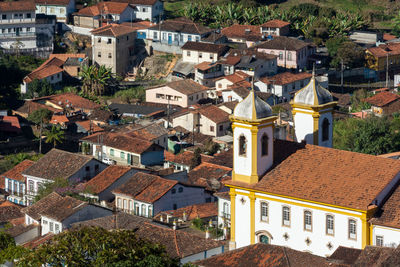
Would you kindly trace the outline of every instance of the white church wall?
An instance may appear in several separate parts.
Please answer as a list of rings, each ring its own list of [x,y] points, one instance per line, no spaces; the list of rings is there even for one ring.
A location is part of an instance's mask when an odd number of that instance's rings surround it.
[[[239,126],[234,128],[234,139],[235,137],[234,146],[234,151],[239,151],[239,139],[241,135],[245,136],[247,142],[246,147],[246,155],[240,156],[236,153],[235,152],[234,159],[234,171],[236,174],[247,175],[251,176],[251,167],[252,161],[251,154],[252,156],[251,135],[251,131],[250,129],[240,128],[240,126],[245,124],[236,123],[234,124]]]
[[[372,235],[373,237],[372,244],[370,245],[377,245],[377,236],[382,237],[383,239],[383,246],[390,247],[397,247],[400,243],[400,229],[392,228],[383,226],[373,225]]]
[[[235,222],[235,233],[236,248],[238,248],[249,245],[250,243],[250,201],[249,197],[241,195],[236,195],[235,200],[235,210],[236,210],[235,214],[240,215],[235,217],[236,221]]]
[[[264,174],[271,167],[273,163],[273,132],[272,127],[267,127],[259,129],[257,136],[257,159],[258,157],[257,164],[257,174],[260,176]],[[262,156],[262,138],[265,132],[269,139],[268,151],[268,155]]]
[[[313,125],[313,119],[312,114],[310,111],[296,108],[295,111],[301,111],[296,113],[294,116],[294,122],[296,138],[299,143],[300,141],[304,140],[309,144],[313,144],[313,134],[314,130]],[[306,112],[309,114],[299,113],[301,112]]]

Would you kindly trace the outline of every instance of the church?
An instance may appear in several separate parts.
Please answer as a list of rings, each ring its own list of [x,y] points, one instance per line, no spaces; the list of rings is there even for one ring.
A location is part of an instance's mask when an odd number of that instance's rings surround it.
[[[305,251],[321,256],[330,256],[338,246],[343,246],[362,249],[367,245],[375,245],[377,240],[371,220],[380,212],[382,207],[396,189],[400,181],[400,161],[331,148],[333,136],[333,111],[336,104],[329,91],[320,86],[313,75],[308,85],[296,93],[291,103],[293,112],[296,142],[273,139],[274,122],[277,117],[273,115],[271,107],[259,98],[252,90],[248,96],[236,106],[231,117],[234,141],[232,179],[224,183],[229,188],[231,215],[230,250],[259,242],[285,246],[301,251]]]

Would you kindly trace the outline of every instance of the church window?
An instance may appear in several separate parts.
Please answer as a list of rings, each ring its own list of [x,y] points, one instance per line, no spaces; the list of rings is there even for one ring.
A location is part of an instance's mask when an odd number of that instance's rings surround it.
[[[312,229],[312,216],[311,211],[304,211],[304,230],[306,230],[311,231]]]
[[[329,235],[333,235],[334,233],[334,217],[331,215],[327,215],[326,218],[326,234]]]
[[[290,208],[286,206],[285,205],[282,209],[282,225],[285,226],[290,226]]]
[[[330,124],[327,118],[326,117],[323,121],[322,126],[322,141],[326,141],[329,140],[329,128]]]
[[[376,236],[376,246],[384,246],[383,240],[383,236]]]
[[[261,202],[261,221],[263,221],[267,222],[268,220],[268,203],[264,202]]]
[[[268,150],[269,140],[268,135],[264,134],[262,137],[262,150],[261,148],[262,152],[262,156],[268,155]]]
[[[242,156],[246,156],[247,148],[247,144],[246,137],[243,135],[242,134],[239,138],[239,155]]]
[[[350,219],[349,222],[348,229],[349,235],[349,239],[356,239],[356,221],[352,219]]]
[[[260,235],[260,238],[259,236],[260,243],[269,244],[269,237],[265,235]]]

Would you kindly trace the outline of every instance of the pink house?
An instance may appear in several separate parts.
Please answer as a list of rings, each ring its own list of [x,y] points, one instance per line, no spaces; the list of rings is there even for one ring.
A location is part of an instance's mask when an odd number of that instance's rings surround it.
[[[208,88],[195,82],[192,80],[186,79],[188,80],[181,80],[168,83],[164,85],[159,86],[150,88],[146,90],[146,102],[162,104],[178,105],[185,108],[191,105],[197,104],[200,99],[206,99],[208,96],[207,92]]]
[[[277,62],[278,66],[285,68],[292,69],[304,69],[307,65],[308,61],[308,57],[315,54],[316,48],[315,44],[305,42],[297,39],[281,36],[275,36],[270,40],[263,42],[257,46],[257,51],[269,54],[273,54],[278,56]]]

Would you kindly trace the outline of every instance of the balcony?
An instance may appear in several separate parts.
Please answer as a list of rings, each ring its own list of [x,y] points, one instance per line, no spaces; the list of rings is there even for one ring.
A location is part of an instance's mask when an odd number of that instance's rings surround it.
[[[28,23],[35,23],[35,18],[14,18],[12,19],[1,19],[0,21],[0,25],[3,24],[11,24]]]
[[[36,38],[35,32],[14,32],[10,33],[0,33],[0,38],[10,38],[27,37],[32,37]]]

